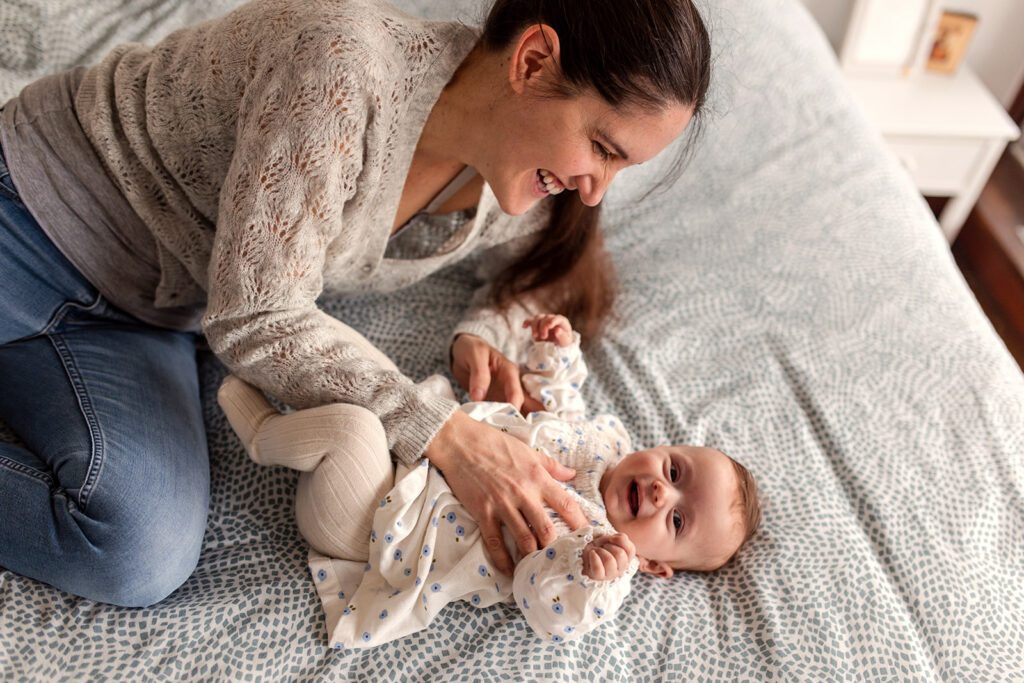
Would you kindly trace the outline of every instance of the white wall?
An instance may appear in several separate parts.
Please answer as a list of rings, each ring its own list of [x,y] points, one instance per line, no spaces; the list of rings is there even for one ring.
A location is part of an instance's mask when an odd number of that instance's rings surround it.
[[[947,0],[941,4],[944,9],[967,12],[977,15],[980,19],[966,56],[967,63],[998,99],[1008,108],[1024,81],[1024,0]],[[855,0],[801,0],[820,24],[838,53]],[[895,3],[901,0],[888,0]]]

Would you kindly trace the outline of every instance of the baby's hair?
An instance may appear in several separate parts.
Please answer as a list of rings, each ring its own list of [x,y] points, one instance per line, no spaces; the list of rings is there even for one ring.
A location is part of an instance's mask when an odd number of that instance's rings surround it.
[[[738,511],[744,523],[744,537],[730,559],[739,551],[756,532],[760,526],[762,515],[757,483],[747,468],[734,459],[730,458],[737,477],[737,496],[732,508]]]

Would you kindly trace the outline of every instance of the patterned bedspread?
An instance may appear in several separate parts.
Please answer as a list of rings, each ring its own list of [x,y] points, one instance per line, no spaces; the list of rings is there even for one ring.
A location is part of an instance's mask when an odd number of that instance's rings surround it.
[[[537,641],[515,608],[450,605],[429,630],[372,651],[328,651],[322,615],[292,516],[294,473],[253,465],[236,442],[213,398],[224,368],[206,353],[200,368],[211,453],[212,509],[200,565],[192,578],[166,601],[151,609],[120,609],[80,600],[0,569],[0,678],[11,680],[590,680],[1020,680],[1024,660],[1024,380],[959,275],[928,208],[845,91],[827,42],[798,0],[715,0],[708,12],[716,54],[712,109],[692,162],[682,180],[641,200],[667,167],[659,161],[624,173],[607,199],[606,225],[622,284],[621,304],[605,339],[587,356],[592,373],[586,396],[592,409],[625,417],[639,446],[675,441],[714,444],[748,465],[762,484],[765,506],[763,529],[732,565],[717,573],[639,580],[616,620],[566,648]],[[231,0],[97,0],[90,3],[25,0],[0,5],[0,99],[34,76],[99,55],[123,39],[152,40],[189,21],[223,12]],[[473,285],[473,263],[464,263],[400,294],[323,302],[327,309],[364,333],[417,381],[446,366],[445,339]],[[402,5],[429,15],[479,21],[483,12],[474,2],[420,0]]]

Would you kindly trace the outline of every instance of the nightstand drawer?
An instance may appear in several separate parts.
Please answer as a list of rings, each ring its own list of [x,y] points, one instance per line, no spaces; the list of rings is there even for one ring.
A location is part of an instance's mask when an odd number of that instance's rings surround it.
[[[919,190],[926,195],[946,196],[960,193],[970,184],[985,147],[985,140],[959,139],[943,139],[896,136],[885,136],[888,144],[912,177]]]

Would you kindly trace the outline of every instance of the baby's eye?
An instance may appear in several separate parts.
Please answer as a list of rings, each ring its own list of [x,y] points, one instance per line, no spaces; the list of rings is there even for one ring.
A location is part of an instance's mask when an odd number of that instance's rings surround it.
[[[670,467],[670,481],[674,483],[678,478],[678,469],[676,465],[672,464]]]
[[[677,511],[673,511],[673,523],[675,528],[677,532],[681,529],[682,525],[682,519],[681,514]]]
[[[597,142],[593,140],[593,147],[596,153],[600,156],[602,160],[607,160],[610,156],[610,152]]]

